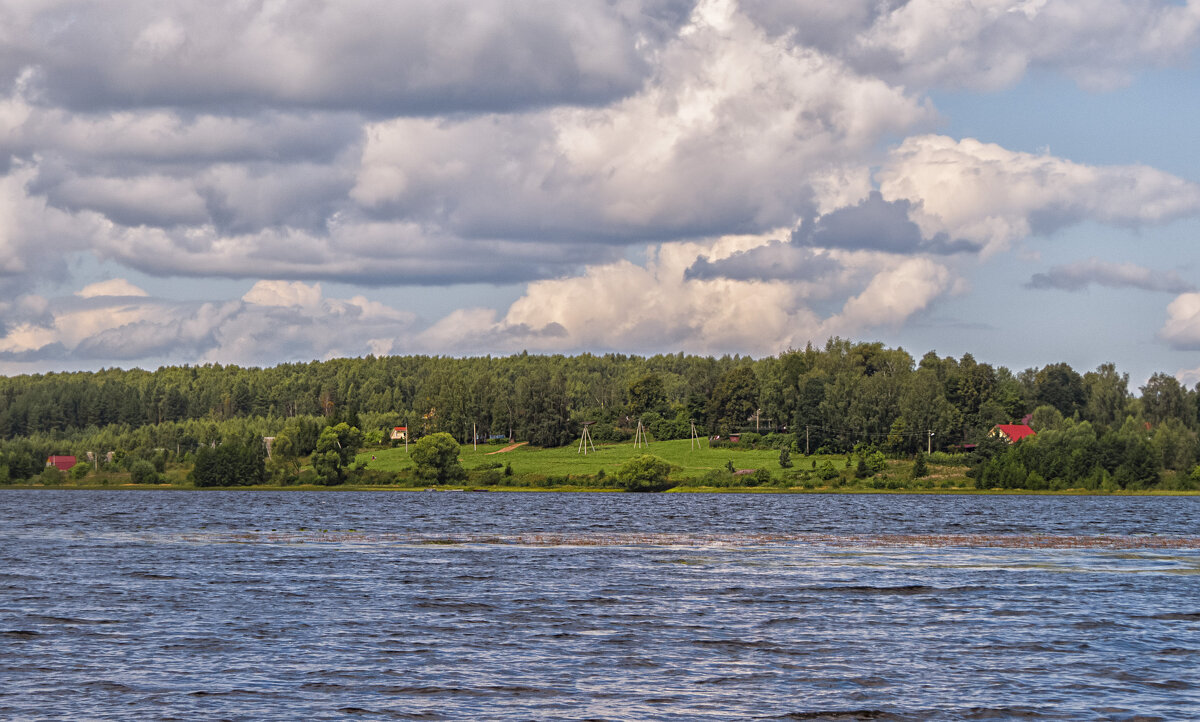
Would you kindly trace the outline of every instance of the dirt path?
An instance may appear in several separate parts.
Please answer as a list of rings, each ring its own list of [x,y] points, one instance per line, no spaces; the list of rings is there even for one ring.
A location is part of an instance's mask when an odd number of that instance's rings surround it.
[[[484,455],[491,455],[508,452],[528,443],[529,442],[520,442],[506,447],[496,451],[490,452]]]

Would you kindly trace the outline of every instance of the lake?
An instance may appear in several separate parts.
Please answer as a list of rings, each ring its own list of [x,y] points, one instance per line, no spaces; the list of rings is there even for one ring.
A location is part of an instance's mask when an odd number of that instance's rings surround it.
[[[783,719],[1200,719],[1200,497],[790,495],[4,490],[0,503],[0,719]]]

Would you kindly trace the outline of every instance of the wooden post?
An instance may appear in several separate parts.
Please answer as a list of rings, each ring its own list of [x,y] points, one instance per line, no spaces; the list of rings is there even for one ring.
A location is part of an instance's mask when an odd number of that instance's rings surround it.
[[[476,425],[473,421],[473,432],[472,436],[473,446],[473,451],[477,451],[477,430]]]
[[[810,426],[806,425],[806,450],[805,455],[808,456],[809,454],[810,443],[809,442],[809,427]]]
[[[635,448],[642,448],[644,447],[648,448],[648,441],[646,432],[639,418],[637,428],[635,432]]]

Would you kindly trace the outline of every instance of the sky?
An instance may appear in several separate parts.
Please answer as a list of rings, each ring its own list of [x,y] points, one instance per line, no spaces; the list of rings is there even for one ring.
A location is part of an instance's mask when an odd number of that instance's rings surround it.
[[[1200,383],[1200,74],[1200,3],[1139,0],[580,0],[198,1],[0,0],[0,375],[212,362],[256,366],[369,354],[660,353],[770,355],[839,337],[977,359],[1016,370],[1065,361],[1082,372],[1113,361],[1135,389],[1156,371]]]

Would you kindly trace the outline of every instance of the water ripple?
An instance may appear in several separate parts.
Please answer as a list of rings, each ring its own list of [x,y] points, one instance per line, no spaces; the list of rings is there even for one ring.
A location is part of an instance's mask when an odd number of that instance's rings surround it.
[[[0,719],[224,718],[229,719],[763,719],[792,720],[1200,719],[1200,610],[1195,601],[1200,562],[1200,504],[1190,498],[982,497],[239,493],[7,491],[0,493],[0,678]]]

